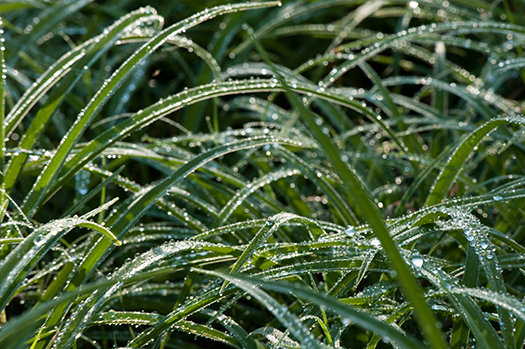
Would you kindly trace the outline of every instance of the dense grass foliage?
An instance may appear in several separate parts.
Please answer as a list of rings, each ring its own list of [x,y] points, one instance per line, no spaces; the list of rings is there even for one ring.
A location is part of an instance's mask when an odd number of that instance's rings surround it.
[[[105,1],[5,0],[0,2],[0,126],[0,348],[262,348],[523,348],[525,341],[525,210],[525,143],[523,139],[525,82],[525,31],[524,4],[518,1],[450,0],[401,1],[333,0],[235,3],[188,1]]]

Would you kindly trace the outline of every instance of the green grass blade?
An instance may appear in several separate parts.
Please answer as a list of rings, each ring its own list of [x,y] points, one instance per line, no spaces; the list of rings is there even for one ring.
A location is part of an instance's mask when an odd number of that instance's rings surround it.
[[[244,93],[252,91],[269,91],[278,87],[275,81],[269,80],[259,82],[247,80],[245,81],[235,81],[205,85],[185,91],[160,101],[139,112],[109,129],[87,144],[66,163],[64,172],[55,183],[48,191],[41,202],[46,202],[49,198],[53,194],[69,181],[70,181],[77,172],[100,154],[106,148],[130,134],[153,122],[168,114],[194,103],[214,97],[219,96],[232,94],[232,89],[239,93]],[[311,86],[306,86],[303,90],[305,94],[316,89]],[[359,108],[363,108],[367,113],[371,112],[357,103],[353,103],[359,105]]]
[[[42,321],[42,316],[46,315],[54,308],[62,304],[68,303],[80,296],[91,294],[100,288],[109,287],[119,282],[118,280],[105,280],[83,285],[83,289],[68,292],[55,299],[45,302],[16,318],[3,325],[0,335],[0,345],[5,348],[15,349],[20,348],[25,341],[31,338],[32,333]],[[175,270],[172,268],[163,268],[165,269],[148,272],[133,276],[127,280],[129,284],[135,282],[171,273]]]
[[[239,258],[230,269],[230,273],[235,273],[241,269],[259,246],[267,240],[269,236],[273,234],[283,223],[292,219],[297,218],[293,215],[288,213],[282,213],[267,219],[265,224],[257,233],[243,252]],[[311,227],[312,235],[312,239],[323,234],[322,229],[315,225],[315,223],[302,219],[306,224]],[[226,288],[227,284],[226,281],[221,288],[221,292]]]
[[[18,10],[26,8],[31,8],[33,7],[37,8],[44,7],[44,6],[41,2],[33,0],[17,0],[19,1],[11,0],[6,0],[5,2],[0,4],[0,14],[9,12],[10,11]]]
[[[110,220],[105,224],[120,238],[124,236],[128,231],[147,210],[173,185],[207,162],[217,157],[237,150],[275,143],[288,144],[298,146],[296,142],[267,137],[262,137],[258,139],[250,139],[220,146],[215,148],[196,157],[182,166],[158,184],[142,195],[138,197],[128,206],[124,208]],[[79,271],[73,279],[69,287],[73,289],[80,286],[84,279],[100,261],[100,260],[110,246],[103,240],[99,240],[91,252],[84,260],[79,268]]]
[[[450,149],[447,147],[438,155],[426,169],[420,172],[418,176],[407,191],[403,195],[398,206],[395,211],[394,216],[399,216],[404,209],[405,209],[406,205],[411,198],[421,185],[430,175],[440,162],[442,162],[449,153]]]
[[[57,345],[69,346],[74,340],[84,329],[84,324],[90,321],[109,298],[128,283],[128,279],[138,274],[146,274],[152,271],[165,269],[166,262],[168,262],[170,271],[174,268],[186,268],[192,265],[206,264],[215,259],[210,259],[205,255],[199,254],[197,258],[193,254],[194,249],[208,249],[219,253],[219,260],[215,260],[220,263],[231,258],[230,253],[238,254],[238,249],[223,245],[199,242],[180,241],[176,242],[172,242],[159,246],[145,253],[140,254],[113,272],[111,278],[120,282],[112,287],[101,287],[87,299],[74,309],[74,313],[70,322],[62,328]],[[209,298],[197,299],[195,297],[190,301],[185,302],[183,306],[176,307],[175,313],[185,306],[189,306],[189,303],[197,302],[196,307],[192,311],[200,310],[199,301],[206,303],[215,301]],[[163,324],[172,320],[168,315],[167,317],[158,322]],[[143,335],[137,336],[135,340],[141,339],[147,334],[143,332]],[[63,309],[57,307],[57,311]]]
[[[0,16],[0,217],[3,217],[6,203],[5,193],[5,158],[4,160],[6,146],[5,143],[5,127],[4,123],[5,117],[5,107],[6,85],[6,77],[7,69],[5,63],[5,51],[4,42],[5,42],[2,18]]]
[[[447,195],[450,189],[456,180],[466,161],[482,139],[495,128],[501,125],[510,123],[511,121],[504,119],[495,119],[486,123],[468,135],[458,146],[452,154],[436,179],[426,200],[425,205],[430,206],[442,202]]]
[[[423,348],[422,344],[398,331],[393,327],[368,315],[353,309],[349,306],[337,301],[330,297],[319,294],[313,291],[297,285],[257,279],[241,275],[226,274],[213,271],[198,269],[193,269],[202,273],[215,276],[222,278],[247,292],[264,304],[268,304],[265,297],[271,298],[268,294],[261,291],[260,288],[286,294],[290,292],[298,297],[309,301],[343,317],[374,333],[378,333],[393,340],[396,344],[405,348]],[[278,303],[273,314],[282,321],[287,326],[293,325],[294,322],[289,323],[286,317],[281,320],[280,316],[282,306]],[[292,333],[301,330],[288,327]]]
[[[264,186],[274,181],[291,176],[299,174],[299,171],[287,168],[283,168],[276,171],[271,172],[251,182],[251,185],[243,188],[236,193],[222,208],[217,218],[211,226],[213,228],[223,225],[227,221],[228,217],[232,215],[237,207],[239,207],[246,198],[252,193]]]
[[[235,277],[229,276],[224,278],[222,274],[210,272],[204,270],[194,269],[194,270],[211,275],[222,277],[227,281],[234,282],[234,284],[248,293],[256,299],[274,315],[294,336],[304,347],[313,348],[323,348],[317,340],[311,333],[307,327],[302,324],[302,322],[297,320],[287,308],[283,306],[267,293],[256,287],[251,283],[244,282]]]
[[[69,277],[75,266],[73,262],[67,262],[56,276],[52,283],[49,285],[44,294],[42,294],[37,304],[37,305],[50,300],[54,298],[68,281]]]
[[[394,269],[397,273],[397,277],[407,298],[412,302],[417,321],[426,338],[433,348],[446,348],[441,334],[436,328],[434,318],[428,306],[423,298],[422,293],[413,276],[409,270],[405,261],[399,252],[389,233],[378,207],[372,201],[362,185],[361,181],[341,158],[338,149],[316,123],[315,119],[311,113],[297,98],[280,78],[285,90],[288,99],[292,105],[300,111],[302,117],[322,147],[333,166],[339,175],[342,182],[350,189],[364,216],[378,237]],[[254,41],[267,64],[272,64],[258,43]],[[273,72],[279,76],[279,72]]]
[[[104,180],[92,190],[91,190],[69,209],[65,212],[61,218],[67,217],[72,215],[85,205],[87,202],[95,196],[104,188],[111,182],[115,179],[124,168],[124,166],[122,166]]]
[[[464,276],[463,280],[463,284],[467,287],[477,287],[479,274],[479,262],[473,246],[469,245],[467,251]],[[459,318],[454,320],[452,332],[450,341],[452,349],[457,349],[464,348],[468,345],[469,330],[466,324],[463,319]]]
[[[357,225],[357,218],[340,194],[329,182],[325,180],[324,176],[319,177],[315,170],[305,161],[285,148],[282,147],[277,149],[280,155],[290,163],[298,167],[303,174],[308,176],[313,183],[325,193],[332,203],[343,220],[344,224]]]
[[[158,34],[146,43],[125,62],[121,66],[106,82],[89,103],[79,115],[77,121],[62,141],[51,161],[44,169],[25,200],[22,207],[28,216],[32,216],[35,212],[42,198],[51,184],[52,180],[56,177],[69,153],[91,121],[108,100],[123,83],[125,80],[138,65],[165,42],[169,39],[171,35],[175,35],[190,28],[221,14],[238,11],[278,5],[278,2],[268,2],[266,3],[255,3],[219,6],[204,11],[171,26]]]
[[[154,325],[162,316],[151,313],[136,312],[114,311],[108,311],[110,312],[101,313],[91,321],[91,325],[122,325],[127,324],[136,326],[143,325]],[[173,327],[178,330],[210,339],[230,346],[237,349],[241,349],[243,348],[235,338],[213,328],[186,320],[182,320]]]
[[[446,74],[446,45],[442,42],[437,42],[435,46],[436,59],[436,63],[434,67],[434,78],[441,80],[446,82],[444,74]],[[447,96],[446,92],[440,89],[436,89],[433,94],[433,106],[442,113],[443,117],[447,115]]]
[[[9,254],[0,267],[0,309],[4,308],[26,275],[34,268],[36,264],[43,256],[61,237],[75,227],[79,226],[94,230],[100,233],[114,243],[120,246],[120,243],[114,235],[106,228],[93,222],[78,218],[68,218],[51,222],[43,225],[30,234]],[[20,259],[21,254],[27,257],[23,259]]]
[[[224,327],[231,333],[233,337],[237,339],[243,349],[257,349],[258,347],[254,339],[237,323],[231,318],[222,314],[216,318],[219,323]],[[212,311],[207,313],[215,318],[217,312]]]
[[[425,278],[441,289],[447,296],[452,305],[471,330],[478,344],[484,348],[504,348],[503,344],[500,339],[495,330],[476,303],[469,297],[463,294],[452,293],[450,290],[460,286],[451,277],[425,258],[419,255],[412,256],[412,264],[422,272]]]
[[[155,11],[150,8],[143,8],[126,15],[104,30],[104,33],[89,41],[90,45],[82,45],[62,57],[57,64],[53,65],[24,96],[19,103],[21,107],[10,113],[10,120],[6,130],[9,132],[13,131],[15,126],[26,116],[32,106],[44,92],[60,81],[60,84],[50,96],[48,100],[38,112],[29,127],[25,132],[19,145],[21,152],[12,158],[6,173],[6,188],[8,192],[17,179],[28,156],[23,150],[31,149],[44,130],[50,118],[71,90],[97,59],[111,48],[128,27],[146,20],[159,19]]]
[[[397,106],[392,99],[390,91],[385,87],[377,73],[372,69],[369,64],[365,62],[361,62],[359,66],[367,76],[374,84],[386,102],[387,107],[391,114],[393,118],[397,119],[398,128],[402,131],[406,131],[406,127],[401,118]],[[416,153],[416,148],[419,153],[418,143],[412,136],[408,136],[408,142],[401,143],[404,150],[405,143],[407,150],[411,153]],[[371,98],[378,99],[374,94]]]
[[[57,3],[45,9],[37,19],[37,20],[28,25],[25,29],[28,33],[21,42],[16,43],[15,47],[17,51],[25,52],[25,49],[31,44],[62,21],[74,14],[93,1],[91,0],[78,0],[67,3]],[[12,55],[8,63],[12,65],[15,63],[19,56],[20,55]]]

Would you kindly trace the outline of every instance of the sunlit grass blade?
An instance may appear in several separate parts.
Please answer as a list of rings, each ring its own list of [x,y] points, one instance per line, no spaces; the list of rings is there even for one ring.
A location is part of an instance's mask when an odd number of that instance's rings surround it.
[[[166,115],[191,104],[217,96],[228,95],[234,93],[243,93],[258,91],[264,92],[276,88],[277,84],[269,80],[263,83],[249,80],[242,80],[220,83],[213,83],[185,91],[160,101],[137,113],[109,129],[91,141],[87,144],[67,162],[64,169],[66,173],[60,176],[55,183],[41,200],[44,202],[71,179],[82,167],[86,165],[100,154],[106,148],[130,134],[142,128]],[[305,93],[315,89],[311,87],[303,92]]]
[[[407,348],[422,348],[421,344],[414,339],[399,332],[389,325],[377,320],[366,314],[357,311],[329,297],[321,295],[303,287],[296,285],[277,282],[271,282],[259,279],[255,279],[240,275],[225,274],[213,271],[198,269],[193,269],[203,273],[219,277],[224,279],[236,285],[256,298],[263,304],[269,304],[266,306],[272,306],[271,310],[277,318],[290,329],[292,333],[301,329],[292,328],[294,321],[290,323],[285,316],[288,314],[280,312],[281,304],[275,306],[267,301],[272,298],[266,293],[261,291],[261,288],[281,293],[292,293],[298,297],[303,298],[317,305],[335,313],[375,333],[378,333],[393,340],[397,344]],[[300,333],[296,336],[302,339],[303,335]]]
[[[57,3],[45,9],[36,20],[32,20],[32,24],[28,24],[24,30],[27,34],[21,41],[15,44],[16,49],[23,52],[26,48],[41,36],[59,23],[77,12],[88,4],[93,0],[75,0],[68,3]],[[12,55],[8,62],[11,66],[19,57],[19,55]]]
[[[61,237],[75,227],[84,227],[98,232],[115,244],[120,245],[120,243],[110,230],[93,222],[79,218],[67,218],[60,220],[54,221],[37,228],[30,234],[11,252],[2,264],[0,268],[0,274],[1,278],[0,287],[0,304],[3,309],[26,275],[34,268],[36,264],[43,256]],[[18,257],[22,255],[26,255],[23,260]]]
[[[0,4],[0,14],[2,14],[10,11],[23,9],[26,8],[30,8],[34,7],[37,8],[44,7],[44,3],[43,5],[40,1],[34,0],[6,0],[4,3]]]
[[[92,320],[91,325],[123,325],[127,324],[136,326],[141,325],[152,325],[159,321],[160,315],[151,313],[114,311],[110,311],[101,314]],[[243,348],[235,338],[225,333],[204,325],[185,320],[182,320],[174,326],[175,329],[192,334],[208,338],[217,342],[226,344],[234,348],[241,349]]]
[[[5,52],[4,42],[5,42],[2,18],[0,16],[0,217],[4,217],[5,212],[4,212],[7,202],[5,196],[5,161],[4,157],[6,148],[5,143],[5,127],[4,123],[5,117],[5,107],[6,85],[6,77],[7,69],[5,63],[4,50]]]
[[[162,31],[145,44],[127,60],[121,66],[106,82],[80,114],[76,122],[62,141],[51,161],[44,169],[25,200],[23,206],[24,211],[31,217],[37,209],[38,205],[52,181],[58,174],[65,160],[72,148],[98,112],[121,85],[136,67],[172,36],[188,29],[221,14],[238,11],[278,5],[278,2],[268,2],[266,3],[255,3],[220,6],[204,11],[171,26]]]
[[[19,108],[15,107],[9,116],[10,120],[7,129],[8,134],[12,132],[16,126],[27,114],[33,105],[47,90],[59,82],[61,83],[52,93],[49,98],[39,110],[28,129],[24,133],[19,145],[21,152],[13,157],[10,162],[6,174],[6,189],[9,191],[16,181],[28,156],[23,150],[28,150],[32,148],[45,129],[50,118],[71,90],[97,59],[111,48],[128,27],[150,20],[161,21],[154,10],[148,7],[132,12],[121,18],[111,26],[105,29],[103,34],[88,42],[89,45],[84,44],[65,55],[40,78],[38,83],[33,86],[33,90],[29,89],[18,104]]]
[[[29,339],[33,332],[42,321],[42,316],[48,313],[57,306],[73,300],[80,296],[87,295],[102,287],[108,287],[114,285],[120,281],[114,280],[104,280],[84,285],[82,289],[68,292],[55,299],[47,301],[32,309],[28,312],[5,324],[0,332],[0,344],[6,348],[20,348],[23,342]],[[165,268],[165,269],[148,272],[133,276],[127,281],[130,283],[145,280],[150,278],[167,274],[173,272],[173,268]]]
[[[425,205],[430,206],[439,203],[445,198],[460,172],[463,167],[465,162],[474,150],[478,144],[488,134],[498,126],[511,123],[515,119],[495,119],[486,123],[470,134],[460,143],[448,160],[446,166],[441,171],[436,179],[426,200]],[[520,122],[519,119],[513,122]]]
[[[119,213],[114,215],[112,219],[106,223],[117,236],[119,238],[123,237],[140,218],[155,202],[160,197],[174,184],[212,159],[237,150],[259,146],[266,144],[277,143],[298,145],[294,142],[267,137],[263,137],[258,139],[250,139],[220,146],[215,148],[196,157],[182,166],[151,189],[135,199],[130,205],[122,209]],[[80,266],[79,271],[73,279],[69,287],[73,289],[80,286],[86,276],[90,274],[94,267],[101,262],[101,258],[106,254],[110,245],[103,240],[99,240],[96,245],[86,257]]]
[[[297,98],[282,79],[277,71],[274,71],[283,85],[288,99],[293,106],[298,109],[306,123],[322,147],[343,183],[349,188],[360,208],[364,217],[376,234],[389,259],[397,273],[397,278],[401,284],[406,297],[412,302],[418,323],[423,332],[433,348],[446,348],[441,333],[437,330],[433,316],[422,295],[421,291],[391,237],[377,206],[372,201],[362,185],[360,180],[356,175],[341,158],[338,149],[317,124],[311,112]],[[258,42],[252,37],[256,46],[267,64],[273,65]]]

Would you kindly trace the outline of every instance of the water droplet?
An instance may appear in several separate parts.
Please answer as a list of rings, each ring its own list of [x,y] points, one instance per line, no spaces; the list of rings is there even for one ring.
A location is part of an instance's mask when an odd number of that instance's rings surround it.
[[[353,237],[356,233],[356,231],[354,227],[352,226],[348,226],[345,231],[345,234],[348,236]]]
[[[424,261],[423,260],[421,257],[413,257],[411,261],[414,266],[418,268],[422,267]]]

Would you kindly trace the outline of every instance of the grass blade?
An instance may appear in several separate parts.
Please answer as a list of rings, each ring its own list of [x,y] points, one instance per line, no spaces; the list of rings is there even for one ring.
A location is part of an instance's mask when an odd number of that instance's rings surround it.
[[[158,34],[145,44],[120,67],[96,94],[83,111],[79,114],[78,118],[73,127],[62,141],[51,161],[44,169],[25,200],[22,207],[29,217],[33,215],[51,183],[58,173],[70,151],[81,135],[98,112],[137,66],[148,56],[152,53],[172,36],[188,29],[221,14],[237,11],[252,9],[277,5],[277,2],[268,2],[266,3],[255,3],[220,6],[204,11],[171,26]]]
[[[349,169],[348,165],[341,160],[338,149],[316,123],[314,118],[309,110],[299,101],[287,86],[285,82],[280,78],[285,90],[287,97],[292,105],[299,110],[306,123],[321,145],[344,184],[350,189],[355,199],[359,204],[365,218],[376,234],[389,259],[397,273],[397,277],[407,298],[412,302],[418,323],[425,336],[433,348],[445,348],[446,346],[441,335],[438,331],[435,325],[435,321],[431,312],[423,297],[420,289],[393,241],[390,236],[378,208],[370,199],[368,194],[363,187],[361,182],[354,172]],[[261,55],[270,66],[271,63],[259,44],[255,41]],[[279,76],[277,71],[273,72]]]
[[[304,345],[309,346],[303,342],[308,336],[308,331],[304,336],[300,329],[292,327],[295,321],[288,320],[287,314],[282,311],[280,303],[274,304],[266,300],[272,299],[267,293],[261,291],[260,288],[270,290],[281,293],[291,293],[298,297],[303,298],[317,305],[325,308],[373,332],[389,338],[399,345],[405,348],[422,348],[423,346],[414,339],[399,332],[393,327],[375,319],[368,315],[355,310],[348,306],[329,297],[321,295],[298,285],[281,283],[273,281],[271,282],[259,279],[255,279],[241,275],[225,274],[213,271],[198,269],[194,268],[194,270],[206,274],[222,278],[247,292],[257,299],[263,304],[267,304],[273,308],[271,310],[278,319],[289,328],[291,332],[299,338]]]

